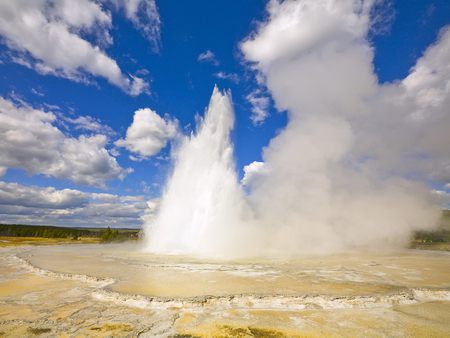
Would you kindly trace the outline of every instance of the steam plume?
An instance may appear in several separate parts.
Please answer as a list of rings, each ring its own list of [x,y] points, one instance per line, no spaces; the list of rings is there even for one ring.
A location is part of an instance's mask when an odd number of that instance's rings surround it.
[[[288,111],[289,122],[285,128],[263,151],[263,163],[247,168],[253,177],[242,181],[249,186],[249,195],[244,194],[235,174],[229,133],[233,125],[233,114],[229,95],[220,93],[215,89],[205,118],[197,134],[185,140],[176,157],[175,168],[162,200],[161,209],[149,232],[149,248],[153,251],[225,256],[238,255],[294,255],[359,247],[392,247],[406,244],[414,230],[429,229],[435,226],[440,211],[422,181],[433,180],[448,182],[450,177],[448,128],[450,120],[447,107],[450,103],[450,30],[443,30],[437,43],[426,51],[406,78],[398,83],[380,84],[373,70],[373,49],[367,40],[373,1],[334,0],[269,1],[267,22],[261,24],[257,31],[240,45],[244,55],[261,75],[278,108]]]

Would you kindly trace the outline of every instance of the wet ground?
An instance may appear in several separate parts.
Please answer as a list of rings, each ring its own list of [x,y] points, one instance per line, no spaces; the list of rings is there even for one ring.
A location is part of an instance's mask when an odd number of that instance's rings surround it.
[[[67,245],[1,248],[0,264],[0,336],[82,336],[246,337],[449,337],[450,326],[450,252],[409,250],[386,253],[362,252],[350,252],[333,255],[277,260],[258,259],[234,261],[209,261],[177,256],[159,256],[142,253],[137,245]]]

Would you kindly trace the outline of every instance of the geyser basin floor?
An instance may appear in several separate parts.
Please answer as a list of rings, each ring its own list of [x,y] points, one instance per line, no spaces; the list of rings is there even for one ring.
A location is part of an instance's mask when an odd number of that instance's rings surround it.
[[[450,253],[410,250],[386,254],[354,253],[289,260],[217,261],[203,261],[186,257],[148,255],[138,251],[136,246],[114,245],[72,245],[68,246],[13,248],[2,249],[0,264],[0,330],[7,335],[29,335],[34,332],[51,335],[66,333],[70,335],[93,335],[136,336],[139,332],[145,336],[187,334],[198,336],[265,336],[397,336],[445,336],[450,330],[448,319],[450,312]]]

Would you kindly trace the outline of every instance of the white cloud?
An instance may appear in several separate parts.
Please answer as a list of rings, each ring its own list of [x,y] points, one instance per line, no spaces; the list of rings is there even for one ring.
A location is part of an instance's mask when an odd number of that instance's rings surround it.
[[[70,0],[59,0],[55,1],[48,1],[47,4],[53,8],[49,8],[48,16],[53,20],[60,20],[73,27],[90,29],[97,23],[106,26],[110,26],[112,21],[110,14],[106,12],[100,7],[98,3],[88,0],[80,0],[75,2]],[[43,3],[46,1],[38,0],[37,2]]]
[[[144,80],[143,79],[136,76],[129,76],[133,79],[132,80],[131,86],[129,91],[130,95],[135,96],[136,96],[142,93],[149,93],[149,84]]]
[[[145,159],[158,153],[161,149],[165,147],[168,141],[176,137],[178,132],[178,122],[169,118],[164,118],[160,116],[155,112],[148,108],[136,110],[134,115],[132,124],[128,127],[125,139],[121,139],[115,142],[115,145],[119,147],[124,147],[131,152],[138,155],[137,160]]]
[[[262,124],[269,115],[268,108],[269,110],[270,99],[262,94],[261,90],[257,89],[246,96],[247,101],[252,105],[252,113],[250,118],[254,125],[258,125]]]
[[[160,37],[160,30],[161,22],[155,0],[102,0],[106,2],[112,2],[116,7],[124,10],[126,16],[133,24],[136,29],[138,29],[147,40],[152,43],[152,46],[155,51],[159,51]]]
[[[110,135],[114,135],[115,133],[110,127],[106,125],[101,123],[101,121],[97,119],[90,116],[78,116],[73,118],[62,115],[58,116],[64,121],[69,123],[73,125],[76,130],[88,131],[99,134]]]
[[[222,71],[212,74],[217,78],[221,79],[228,80],[235,83],[239,83],[239,79],[240,80],[238,75],[234,73],[228,73]]]
[[[206,50],[205,52],[199,54],[197,60],[200,62],[209,62],[214,65],[218,67],[219,63],[214,53],[210,50]]]
[[[0,154],[0,167],[7,168],[22,168],[32,174],[42,174],[59,178],[68,179],[78,183],[98,186],[102,186],[106,180],[124,177],[129,171],[120,167],[115,158],[106,150],[107,136],[99,134],[91,136],[80,135],[77,139],[66,135],[54,125],[57,117],[52,113],[34,109],[27,106],[17,106],[5,99],[0,97]]]
[[[88,82],[88,76],[102,77],[112,84],[120,88],[131,95],[137,95],[146,90],[147,86],[142,79],[135,77],[129,77],[123,74],[116,61],[109,57],[99,46],[111,44],[112,40],[108,31],[111,26],[111,15],[96,2],[88,0],[73,1],[65,0],[57,1],[45,0],[28,1],[24,0],[0,1],[0,34],[9,48],[17,52],[19,56],[13,58],[16,62],[34,69],[41,74],[50,74],[70,79],[75,81]],[[97,36],[98,46],[94,45],[82,36],[88,34]]]
[[[77,190],[69,189],[60,190],[50,187],[27,186],[16,183],[9,183],[0,181],[0,215],[3,222],[13,223],[32,224],[67,225],[76,226],[104,226],[137,227],[141,225],[142,218],[151,215],[157,205],[157,201],[147,201],[141,196],[122,196],[104,193],[88,193]]]
[[[34,186],[29,187],[15,183],[9,183],[0,181],[0,205],[13,205],[25,207],[36,207],[50,209],[54,209],[82,207],[88,203],[87,194],[81,192],[77,190],[69,189],[58,190],[52,187],[43,188]]]

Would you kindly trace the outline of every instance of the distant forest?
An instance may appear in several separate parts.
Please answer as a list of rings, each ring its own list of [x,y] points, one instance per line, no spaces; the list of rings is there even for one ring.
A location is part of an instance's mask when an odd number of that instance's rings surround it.
[[[40,225],[3,224],[0,224],[0,236],[23,237],[64,238],[78,239],[80,237],[91,237],[100,238],[103,242],[138,239],[140,230],[138,229],[111,229],[110,227],[106,228],[75,228]]]

